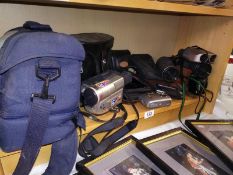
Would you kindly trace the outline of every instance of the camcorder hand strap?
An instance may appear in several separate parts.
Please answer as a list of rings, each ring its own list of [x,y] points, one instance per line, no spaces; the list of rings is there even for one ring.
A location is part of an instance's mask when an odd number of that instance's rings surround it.
[[[118,111],[115,110],[113,111],[114,113],[111,119],[109,120],[104,120],[100,119],[96,116],[88,112],[81,111],[82,114],[88,118],[96,122],[103,123],[107,122],[111,120],[115,119],[118,112]]]
[[[120,117],[118,117],[107,122],[98,127],[89,133],[85,138],[80,144],[79,149],[79,154],[83,157],[87,158],[90,156],[95,157],[99,156],[110,149],[116,141],[123,137],[135,128],[136,128],[138,121],[138,119],[130,122],[123,126],[128,115],[126,110],[122,104],[118,105],[118,107],[125,113]],[[103,139],[99,142],[94,138],[94,135],[101,133],[105,133],[103,132],[107,132]],[[120,128],[118,127],[123,127],[118,130],[109,136],[108,135],[115,129]]]

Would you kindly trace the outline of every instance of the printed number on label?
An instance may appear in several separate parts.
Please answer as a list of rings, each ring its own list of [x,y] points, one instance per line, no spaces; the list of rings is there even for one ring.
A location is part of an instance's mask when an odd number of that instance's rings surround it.
[[[150,110],[150,111],[145,112],[144,117],[144,119],[146,119],[154,116],[154,110]]]

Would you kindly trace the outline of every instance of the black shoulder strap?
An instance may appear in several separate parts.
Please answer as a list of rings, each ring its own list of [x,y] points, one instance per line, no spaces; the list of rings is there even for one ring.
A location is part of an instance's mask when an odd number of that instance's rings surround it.
[[[79,149],[79,154],[83,157],[88,158],[86,157],[91,156],[95,157],[99,156],[111,148],[115,142],[127,134],[135,128],[136,128],[138,122],[139,116],[136,107],[132,104],[135,111],[136,111],[137,115],[137,119],[130,122],[125,125],[124,124],[128,114],[126,110],[122,104],[120,104],[119,107],[124,113],[121,117],[118,117],[107,122],[98,127],[89,133],[85,138],[80,144]],[[94,135],[104,132],[108,132],[100,142],[99,142],[95,139]],[[115,129],[119,128],[120,126],[121,128],[109,136],[108,135]]]

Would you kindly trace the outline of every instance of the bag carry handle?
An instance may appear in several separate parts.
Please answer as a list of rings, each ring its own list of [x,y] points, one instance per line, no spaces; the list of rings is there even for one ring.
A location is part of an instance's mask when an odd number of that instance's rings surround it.
[[[51,27],[50,26],[45,24],[41,24],[37,22],[31,21],[26,21],[23,26],[23,28],[28,29],[34,31],[44,31],[51,32],[53,31]]]

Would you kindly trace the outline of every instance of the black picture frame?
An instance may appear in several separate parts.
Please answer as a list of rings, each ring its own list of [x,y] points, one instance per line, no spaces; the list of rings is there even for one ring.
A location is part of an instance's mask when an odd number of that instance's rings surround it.
[[[201,142],[207,145],[233,172],[233,120],[186,120],[186,124],[195,135],[199,138]],[[227,145],[226,135],[228,135],[231,134],[231,139],[232,137],[231,143],[232,143],[230,148],[229,146],[231,145]],[[232,127],[231,131],[230,127]],[[221,126],[221,129],[217,129],[220,128]],[[216,128],[215,130],[213,129]]]
[[[142,161],[141,157],[136,157],[136,156],[132,154],[130,157],[126,157],[123,161],[119,162],[118,162],[110,168],[106,170],[110,171],[109,172],[110,175],[113,168],[115,168],[116,169],[120,167],[122,162],[123,162],[125,166],[127,164],[127,160],[130,159],[136,161],[138,161],[137,164],[141,164],[144,169],[146,169],[151,172],[151,175],[155,175],[160,174],[157,170],[150,167],[149,165],[150,164],[152,164],[157,167],[160,165],[158,163],[158,165],[154,162],[152,162],[150,155],[150,150],[147,149],[143,144],[139,142],[139,140],[132,136],[130,136],[115,144],[114,147],[107,152],[100,156],[96,158],[94,158],[84,159],[83,161],[79,162],[76,164],[76,168],[78,172],[76,175],[95,175],[95,172],[92,171],[90,167],[91,166],[101,161],[104,161],[105,158],[110,157],[113,155],[111,154],[118,152],[116,151],[122,150],[126,147],[131,144],[137,148],[141,155],[145,156],[144,160]],[[161,173],[165,175],[165,173],[164,173],[160,170]],[[119,172],[117,175],[122,173]],[[145,161],[145,158],[147,162],[143,162]],[[112,173],[112,175],[116,175],[114,174]]]
[[[157,163],[162,171],[169,175],[173,175],[202,174],[199,172],[196,171],[207,170],[220,174],[232,174],[231,170],[227,169],[227,168],[217,156],[212,152],[210,150],[207,146],[197,140],[198,139],[184,129],[180,128],[177,128],[170,130],[157,135],[152,136],[139,141],[143,144],[150,150],[150,154],[147,150],[147,154],[152,161]],[[176,141],[170,145],[166,145],[160,144],[167,141],[167,143],[178,136],[178,135],[182,136],[190,142],[190,144],[194,144],[193,148],[198,148],[202,152],[199,152],[188,145],[184,143]],[[193,161],[194,159],[199,161],[199,166],[194,168]],[[165,151],[156,151],[151,147],[155,147],[162,150],[164,145]],[[184,154],[185,156],[187,160],[184,160]],[[206,155],[210,155],[210,157],[205,157]],[[215,160],[218,160],[217,165]],[[168,146],[172,146],[167,149]],[[200,168],[198,167],[202,167],[202,169]]]

